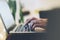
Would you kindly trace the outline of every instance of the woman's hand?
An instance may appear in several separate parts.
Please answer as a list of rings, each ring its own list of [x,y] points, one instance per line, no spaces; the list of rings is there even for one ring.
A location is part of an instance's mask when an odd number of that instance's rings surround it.
[[[29,21],[32,25],[33,24],[31,28],[31,30],[37,31],[38,32],[46,30],[45,29],[46,24],[47,26],[48,19],[46,18],[33,18],[35,17],[27,19],[26,23],[27,22],[28,23]]]

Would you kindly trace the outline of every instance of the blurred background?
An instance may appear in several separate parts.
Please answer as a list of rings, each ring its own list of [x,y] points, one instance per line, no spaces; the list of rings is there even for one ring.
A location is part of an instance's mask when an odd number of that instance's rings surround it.
[[[30,18],[30,17],[36,17],[39,18],[39,17],[42,17],[42,18],[47,18],[47,14],[46,14],[48,12],[48,13],[51,13],[53,10],[54,12],[58,10],[58,12],[60,13],[59,11],[60,11],[60,0],[0,0],[0,2],[4,2],[4,1],[7,2],[8,5],[9,5],[10,9],[16,23],[18,25],[20,22],[25,22],[26,21],[26,19]],[[4,28],[1,18],[0,18],[0,40],[5,40],[7,36],[6,34],[7,34],[5,28]],[[22,17],[23,19],[20,18]],[[21,14],[23,15],[21,16]],[[0,10],[2,10],[0,9]],[[54,10],[56,10],[54,11]],[[4,10],[5,10],[5,9]],[[48,11],[49,11],[49,12]],[[40,15],[40,16],[39,16]],[[23,20],[23,21],[22,21]]]

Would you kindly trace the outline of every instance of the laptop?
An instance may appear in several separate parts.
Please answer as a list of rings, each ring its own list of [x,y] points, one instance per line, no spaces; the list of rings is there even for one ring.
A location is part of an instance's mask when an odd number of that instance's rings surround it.
[[[27,31],[29,30],[25,31],[25,29],[24,25],[28,24],[26,23],[24,23],[22,27],[21,25],[16,26],[15,22],[9,8],[8,4],[5,2],[0,2],[0,16],[4,25],[4,26],[6,30],[9,35],[7,39],[8,40],[44,40],[48,39],[44,36],[46,36],[46,33],[45,32],[41,32],[41,34],[39,31],[39,33],[31,31]],[[17,30],[17,31],[16,32],[16,30]]]
[[[13,17],[11,12],[10,11],[8,4],[5,2],[0,2],[0,16],[4,25],[5,28],[8,33],[11,31],[11,32],[14,31],[14,32],[18,29],[19,29],[18,32],[19,30],[20,32],[20,26],[22,25],[16,26],[16,25]],[[23,26],[23,28],[21,27],[23,31],[24,30],[25,30]],[[18,26],[19,28],[17,28]]]
[[[21,25],[16,26],[14,19],[11,12],[9,7],[7,3],[5,2],[0,2],[0,16],[4,25],[5,28],[8,33],[36,33],[34,31],[30,31],[32,30],[27,27],[26,26],[28,22]],[[25,31],[26,30],[28,31]]]
[[[31,31],[29,32],[29,31],[26,32],[26,31],[24,32],[25,29],[24,29],[24,27],[21,27],[21,25],[18,26],[17,27],[12,16],[11,16],[10,15],[7,17],[7,15],[5,13],[4,16],[2,14],[0,14],[0,17],[1,17],[2,21],[3,22],[4,26],[8,34],[9,34],[6,40],[46,40],[48,38],[46,37],[46,33],[41,32],[41,33],[36,33],[36,32],[33,32]],[[18,29],[18,28],[22,30],[16,31],[16,29]],[[9,16],[10,18],[8,18]],[[8,18],[7,20],[6,18]],[[23,30],[23,31],[20,31]],[[10,18],[12,18],[10,19]],[[9,21],[11,21],[9,22]],[[8,19],[9,19],[9,20]],[[11,23],[11,24],[10,24]]]

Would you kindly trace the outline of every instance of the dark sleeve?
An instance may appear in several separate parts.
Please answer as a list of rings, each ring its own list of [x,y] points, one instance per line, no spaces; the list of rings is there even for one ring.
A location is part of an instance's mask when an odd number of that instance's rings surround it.
[[[47,18],[48,14],[48,11],[41,11],[39,12],[40,18]]]
[[[60,8],[55,8],[57,9],[53,9],[48,11],[41,11],[40,13],[40,17],[43,18],[48,18],[48,23],[47,28],[48,36],[48,40],[60,40]]]

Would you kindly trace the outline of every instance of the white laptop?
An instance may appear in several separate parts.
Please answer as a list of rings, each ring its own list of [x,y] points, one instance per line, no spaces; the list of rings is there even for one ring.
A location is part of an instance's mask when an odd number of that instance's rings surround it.
[[[14,21],[13,17],[10,11],[8,4],[5,2],[0,2],[0,16],[4,25],[5,28],[8,33],[10,33],[11,30],[11,33],[16,33],[15,31],[18,29],[20,30],[17,31],[18,33],[21,33],[19,32],[18,31],[20,31],[22,28],[23,32],[25,30],[24,27],[19,28],[21,27],[19,26],[21,25],[17,26],[16,25]],[[18,28],[16,27],[20,27]]]
[[[11,12],[10,11],[8,4],[5,2],[0,2],[0,16],[4,25],[5,28],[8,33],[36,33],[31,31],[32,30],[28,31],[28,29],[28,26],[27,29],[25,29],[25,27],[24,26],[28,23],[26,23],[22,26],[23,25],[16,26],[15,21],[14,23],[14,19]],[[24,30],[27,30],[27,31],[26,31]]]
[[[0,16],[1,18],[5,28],[8,33],[37,33],[33,31],[30,30],[32,29],[29,29],[29,28],[25,26],[28,22],[23,24],[23,25],[16,26],[15,21],[14,23],[14,19],[11,12],[10,11],[8,4],[5,2],[0,2]],[[26,30],[27,30],[27,31],[26,32]]]

